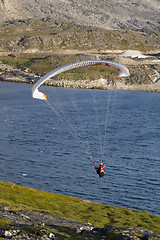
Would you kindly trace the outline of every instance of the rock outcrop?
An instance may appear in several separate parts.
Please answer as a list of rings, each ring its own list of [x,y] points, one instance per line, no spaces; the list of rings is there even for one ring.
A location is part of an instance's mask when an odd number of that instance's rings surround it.
[[[110,239],[109,236],[111,235],[115,235],[114,239],[128,240],[135,239],[139,240],[144,239],[146,240],[154,237],[155,240],[160,238],[160,236],[156,234],[149,230],[136,228],[126,227],[112,227],[108,226],[103,228],[98,228],[94,226],[89,223],[85,224],[74,221],[61,217],[59,217],[33,211],[23,211],[11,210],[9,207],[0,205],[0,216],[10,223],[4,227],[0,227],[0,238],[17,240],[26,239],[45,240],[49,240],[64,239],[64,237],[60,238],[60,235],[64,233],[71,237],[69,239],[73,237],[79,236],[83,239]]]
[[[0,20],[4,21],[16,19],[39,18],[49,17],[53,19],[68,20],[76,23],[80,23],[86,25],[94,26],[103,27],[107,29],[114,28],[129,28],[127,29],[136,28],[147,28],[158,29],[160,26],[160,5],[158,0],[144,0],[140,1],[138,0],[134,1],[122,0],[107,0],[109,1],[101,0],[102,1],[97,0],[93,1],[89,0],[78,0],[80,1],[72,0],[73,1],[67,0],[68,1],[60,0],[20,0],[0,0]]]

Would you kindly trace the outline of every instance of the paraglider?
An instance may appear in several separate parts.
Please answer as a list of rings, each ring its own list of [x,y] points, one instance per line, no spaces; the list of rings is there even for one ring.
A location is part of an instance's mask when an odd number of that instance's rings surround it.
[[[106,60],[83,60],[85,61],[80,61],[68,64],[55,69],[46,74],[42,77],[33,85],[32,90],[32,97],[37,99],[44,100],[56,115],[56,116],[64,122],[66,127],[68,126],[72,135],[76,138],[80,145],[85,151],[88,155],[91,160],[94,164],[94,168],[95,168],[99,177],[104,177],[105,173],[104,169],[105,165],[103,161],[104,149],[106,142],[107,121],[108,110],[107,111],[106,119],[104,125],[104,134],[103,143],[100,145],[103,145],[101,155],[102,153],[102,164],[101,164],[97,167],[95,163],[89,147],[88,145],[90,145],[82,141],[82,139],[79,134],[77,134],[76,129],[73,124],[66,119],[65,118],[62,111],[58,112],[50,103],[47,99],[47,96],[43,93],[39,91],[39,87],[43,84],[48,80],[63,72],[76,68],[78,68],[88,66],[103,66],[112,67],[116,68],[120,70],[119,75],[115,78],[118,80],[123,77],[125,77],[129,76],[129,72],[128,68],[121,64]],[[87,137],[83,138],[83,139],[87,139]],[[108,105],[108,109],[109,109],[109,103]],[[86,149],[87,147],[88,146],[88,150]]]
[[[38,80],[34,85],[32,89],[32,94],[33,98],[44,100],[47,100],[47,98],[45,94],[41,92],[39,92],[38,88],[44,83],[51,78],[61,73],[71,69],[87,66],[105,66],[112,67],[116,68],[120,70],[120,72],[116,79],[120,79],[121,77],[125,77],[129,76],[129,70],[124,65],[110,61],[104,60],[87,60],[83,61],[80,61],[68,64],[55,69],[45,75]]]

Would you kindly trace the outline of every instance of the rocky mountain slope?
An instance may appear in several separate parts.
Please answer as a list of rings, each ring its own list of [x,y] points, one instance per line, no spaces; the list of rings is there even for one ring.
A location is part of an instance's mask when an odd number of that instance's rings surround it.
[[[0,64],[5,64],[12,65],[22,69],[28,68],[37,74],[41,74],[51,70],[55,66],[59,66],[69,62],[77,61],[87,59],[110,59],[125,65],[130,68],[130,79],[124,84],[138,84],[138,88],[142,83],[150,86],[139,90],[160,91],[158,83],[160,72],[159,55],[160,51],[159,47],[160,37],[160,0],[130,0],[105,0],[82,0],[77,1],[70,0],[0,0]],[[128,49],[138,50],[149,57],[147,63],[138,59],[133,60],[129,59],[119,58],[118,53]],[[17,80],[17,72],[9,73],[0,68],[0,76],[1,80],[14,79],[11,75],[15,75]],[[20,73],[20,81],[24,81],[21,75],[25,76],[27,82],[30,81],[30,76],[26,78],[26,73]],[[155,81],[158,85],[155,89],[150,85]],[[59,86],[72,87],[61,82]],[[87,80],[95,78],[94,76],[90,77],[86,75]],[[96,75],[97,81],[103,76]],[[74,75],[74,79],[82,80],[77,76]],[[118,89],[124,88],[124,86],[117,86]],[[74,80],[69,79],[65,76],[65,80]],[[109,79],[108,75],[103,77]],[[30,57],[25,55],[30,53]],[[99,88],[99,82],[97,87]]]
[[[30,0],[0,0],[0,22],[9,20],[35,18],[43,18],[49,17],[55,19],[64,20],[68,20],[77,23],[87,25],[102,27],[108,29],[116,29],[123,28],[134,29],[147,28],[158,29],[160,26],[160,0],[119,0],[79,0]]]

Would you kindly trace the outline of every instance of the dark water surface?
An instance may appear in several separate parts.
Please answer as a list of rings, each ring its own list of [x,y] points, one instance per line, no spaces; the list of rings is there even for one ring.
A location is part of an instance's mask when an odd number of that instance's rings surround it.
[[[54,113],[44,101],[32,99],[31,94],[31,89],[32,85],[0,82],[0,127],[1,131],[0,144],[0,179],[6,181],[17,183],[21,185],[56,193],[64,194],[115,206],[129,207],[134,209],[143,210],[160,215],[160,101],[160,93],[155,93],[118,91],[84,90],[80,90],[45,87],[40,88],[50,97],[49,100],[54,106]],[[103,157],[106,164],[106,176],[102,179],[99,178],[94,169],[92,160],[93,158],[98,165]]]

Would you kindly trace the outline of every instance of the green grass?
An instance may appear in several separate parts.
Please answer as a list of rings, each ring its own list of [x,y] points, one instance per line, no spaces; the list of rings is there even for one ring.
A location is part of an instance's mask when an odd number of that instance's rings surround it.
[[[133,227],[144,228],[149,229],[158,234],[160,234],[160,216],[153,215],[147,212],[143,212],[125,208],[118,207],[114,207],[93,202],[84,202],[83,200],[76,198],[63,195],[50,193],[29,188],[24,187],[14,184],[6,182],[0,181],[0,204],[9,206],[13,209],[18,210],[31,210],[48,213],[54,215],[63,217],[77,221],[85,223],[89,222],[94,225],[98,227],[111,226],[118,226]]]
[[[2,64],[5,64],[10,65],[14,67],[19,68],[27,67],[28,63],[30,60],[27,58],[16,58],[15,60],[15,58],[3,56],[4,57],[0,56],[0,62],[1,60]]]
[[[60,54],[62,55],[44,56],[38,56],[26,57],[28,56],[15,58],[7,56],[0,56],[0,61],[4,64],[10,65],[14,67],[23,69],[25,68],[29,68],[32,72],[36,72],[38,74],[44,74],[52,70],[57,67],[73,62],[84,60],[88,60],[92,57],[85,55],[78,56],[80,55],[64,55]],[[109,75],[110,76],[114,74],[115,77],[118,71],[116,69],[109,67],[102,67],[104,66],[99,67],[93,66],[95,67],[87,67],[79,68],[72,70],[66,72],[59,75],[61,77],[59,78],[64,78],[67,80],[93,79],[96,79],[102,76],[104,77]]]
[[[8,220],[8,219],[1,217],[0,218],[0,228],[2,228],[6,226],[7,225],[13,224],[12,223],[12,221]]]

